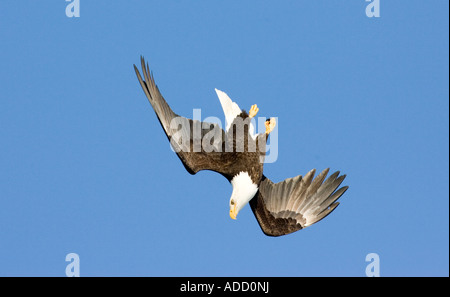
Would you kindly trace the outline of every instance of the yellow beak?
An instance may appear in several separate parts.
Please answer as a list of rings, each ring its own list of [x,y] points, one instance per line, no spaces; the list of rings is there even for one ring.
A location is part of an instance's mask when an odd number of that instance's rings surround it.
[[[230,210],[230,217],[235,220],[236,220],[237,213],[236,210],[236,205],[234,205]]]

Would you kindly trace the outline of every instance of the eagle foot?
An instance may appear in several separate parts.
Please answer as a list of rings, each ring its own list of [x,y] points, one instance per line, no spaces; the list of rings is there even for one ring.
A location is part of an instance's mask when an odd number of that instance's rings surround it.
[[[275,118],[271,118],[271,119],[266,121],[265,123],[266,131],[265,133],[268,135],[271,131],[272,132],[276,125],[276,122]]]
[[[249,117],[251,118],[255,117],[259,110],[259,109],[255,103],[254,105],[252,105],[249,111]]]

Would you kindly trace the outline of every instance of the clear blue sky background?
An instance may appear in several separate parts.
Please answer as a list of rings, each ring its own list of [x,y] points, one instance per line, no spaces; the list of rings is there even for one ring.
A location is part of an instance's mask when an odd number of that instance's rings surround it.
[[[80,18],[66,18],[66,1],[0,1],[0,276],[65,276],[66,254],[79,254],[81,276],[365,276],[367,253],[378,253],[382,276],[449,276],[449,1],[381,1],[381,18],[367,18],[365,1],[131,1],[81,0]],[[348,174],[344,184],[350,186],[337,209],[324,220],[304,230],[277,239],[264,236],[248,206],[241,211],[237,221],[230,220],[228,204],[232,188],[223,177],[209,171],[190,176],[172,150],[131,68],[143,54],[148,61],[163,94],[176,113],[191,117],[193,108],[202,108],[202,116],[224,117],[214,87],[225,91],[245,110],[257,102],[261,116],[279,117],[279,156],[275,163],[265,165],[265,174],[275,182],[316,169],[330,168]]]

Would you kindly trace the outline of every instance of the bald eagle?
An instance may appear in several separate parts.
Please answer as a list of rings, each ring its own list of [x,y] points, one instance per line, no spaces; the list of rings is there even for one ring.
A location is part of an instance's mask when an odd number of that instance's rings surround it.
[[[227,179],[232,185],[232,193],[229,202],[229,216],[235,220],[239,212],[248,202],[264,234],[271,236],[282,236],[303,229],[321,220],[333,211],[340,203],[336,201],[347,190],[348,186],[339,187],[346,176],[337,171],[326,178],[329,172],[329,167],[315,176],[315,169],[311,170],[304,176],[297,176],[278,183],[274,183],[263,175],[263,166],[267,139],[275,127],[276,123],[275,118],[265,120],[265,133],[256,134],[251,120],[258,113],[259,109],[256,104],[251,107],[248,113],[231,100],[225,92],[215,89],[225,114],[226,126],[225,131],[217,124],[188,119],[175,114],[161,94],[145,60],[141,56],[142,77],[135,64],[134,68],[138,79],[141,86],[174,150],[189,173],[194,174],[202,170],[210,170],[219,173]]]

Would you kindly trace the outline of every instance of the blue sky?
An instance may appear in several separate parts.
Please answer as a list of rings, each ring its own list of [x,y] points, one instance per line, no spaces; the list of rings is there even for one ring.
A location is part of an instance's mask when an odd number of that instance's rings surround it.
[[[132,1],[80,0],[80,18],[67,18],[65,11],[68,1],[0,1],[0,276],[65,276],[66,254],[79,254],[81,276],[365,276],[366,254],[379,254],[381,276],[449,276],[449,5],[448,1],[380,1],[380,18],[367,18],[365,1]],[[230,220],[228,204],[232,186],[221,176],[209,171],[190,176],[173,153],[155,115],[137,81],[132,65],[139,63],[140,54],[145,56],[166,99],[177,114],[192,117],[193,108],[201,108],[203,117],[224,117],[214,87],[225,91],[244,109],[258,103],[260,116],[278,116],[278,161],[265,165],[265,175],[275,182],[307,172],[312,168],[338,170],[348,175],[344,183],[351,187],[340,199],[341,205],[323,221],[291,235],[275,238],[263,235],[248,205],[241,211],[236,221]]]

